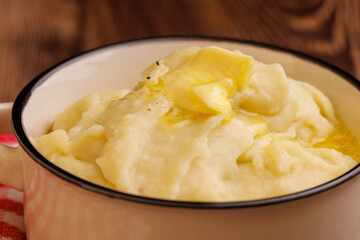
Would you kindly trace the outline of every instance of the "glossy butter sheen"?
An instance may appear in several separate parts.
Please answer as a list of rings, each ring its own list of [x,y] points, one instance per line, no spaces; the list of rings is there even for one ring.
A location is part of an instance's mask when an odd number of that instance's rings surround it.
[[[358,160],[356,155],[335,147],[333,143],[341,135],[333,133],[341,125],[328,98],[311,85],[288,78],[279,64],[263,64],[244,54],[215,47],[198,48],[193,47],[180,50],[156,62],[143,72],[144,82],[130,92],[125,90],[102,94],[91,94],[81,99],[56,117],[51,130],[37,141],[37,148],[48,159],[60,167],[82,178],[107,187],[130,193],[159,198],[196,201],[230,201],[260,199],[297,192],[326,182],[344,173],[356,165]],[[359,149],[356,139],[348,132],[344,132],[350,148]]]

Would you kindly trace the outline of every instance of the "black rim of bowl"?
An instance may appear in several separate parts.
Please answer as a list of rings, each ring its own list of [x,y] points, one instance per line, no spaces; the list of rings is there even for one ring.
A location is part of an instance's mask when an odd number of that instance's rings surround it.
[[[165,37],[157,37],[137,39],[133,40],[110,44],[84,52],[60,62],[42,73],[33,79],[19,94],[14,103],[12,111],[12,122],[15,135],[20,144],[30,157],[43,167],[55,175],[66,181],[96,193],[104,195],[113,198],[125,200],[133,202],[168,207],[187,208],[210,209],[244,208],[262,206],[285,202],[310,196],[330,189],[356,176],[360,171],[360,166],[359,164],[344,174],[330,181],[318,186],[302,191],[282,196],[256,200],[229,202],[196,202],[168,200],[139,196],[125,193],[103,187],[84,180],[69,173],[58,167],[49,161],[38,152],[30,142],[25,132],[22,120],[22,112],[26,105],[34,89],[42,84],[47,79],[43,79],[47,74],[65,63],[91,53],[107,48],[120,45],[136,44],[149,42],[154,42],[184,40],[213,41],[214,43],[222,41],[246,44],[288,53],[326,68],[339,75],[349,82],[360,91],[360,82],[354,77],[342,70],[323,61],[296,51],[287,49],[280,47],[252,41],[230,38],[207,36],[169,36]]]

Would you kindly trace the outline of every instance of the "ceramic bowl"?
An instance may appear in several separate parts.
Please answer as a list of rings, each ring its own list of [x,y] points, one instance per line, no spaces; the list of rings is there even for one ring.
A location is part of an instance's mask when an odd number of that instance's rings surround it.
[[[56,114],[85,94],[115,89],[131,88],[141,79],[140,73],[146,66],[176,50],[190,46],[202,46],[214,45],[233,50],[237,49],[265,63],[279,62],[284,68],[288,76],[314,85],[326,94],[332,101],[339,115],[356,136],[360,137],[360,84],[356,79],[340,70],[325,63],[295,52],[271,46],[251,42],[228,39],[189,37],[169,37],[165,38],[144,39],[110,45],[87,52],[60,63],[41,74],[32,81],[21,91],[13,105],[11,119],[10,114],[11,104],[0,104],[0,129],[3,133],[11,132],[10,123],[20,144],[19,148],[0,147],[0,181],[24,192],[24,201],[26,232],[28,239],[193,239],[287,239],[360,239],[360,188],[359,165],[343,175],[324,184],[301,192],[278,197],[253,201],[228,202],[222,203],[169,201],[132,195],[104,188],[78,178],[64,171],[45,159],[34,147],[32,140],[42,135],[50,125]]]

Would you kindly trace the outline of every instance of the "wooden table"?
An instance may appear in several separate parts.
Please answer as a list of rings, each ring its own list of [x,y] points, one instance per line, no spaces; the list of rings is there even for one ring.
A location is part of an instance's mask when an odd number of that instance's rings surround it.
[[[297,50],[324,60],[335,65],[360,79],[360,0],[268,0],[245,0],[241,1],[229,0],[118,0],[0,0],[0,102],[13,101],[20,90],[39,73],[58,62],[86,50],[106,44],[132,39],[156,36],[179,35],[202,35],[238,38],[267,43]]]

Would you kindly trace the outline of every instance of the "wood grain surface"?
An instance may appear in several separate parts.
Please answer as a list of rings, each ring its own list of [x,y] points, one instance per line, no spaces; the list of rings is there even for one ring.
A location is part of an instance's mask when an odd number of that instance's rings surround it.
[[[199,35],[238,38],[262,42],[297,50],[324,60],[360,78],[360,0],[268,0],[177,0],[125,0],[121,1],[105,0],[0,0],[0,102],[13,101],[21,89],[38,74],[60,61],[86,50],[110,43],[145,37],[175,35]]]

